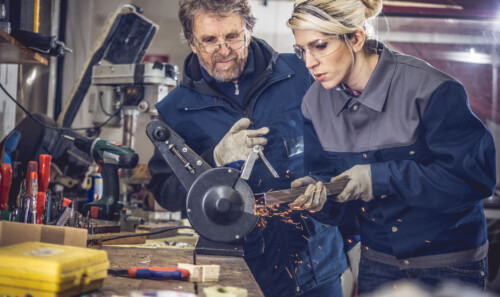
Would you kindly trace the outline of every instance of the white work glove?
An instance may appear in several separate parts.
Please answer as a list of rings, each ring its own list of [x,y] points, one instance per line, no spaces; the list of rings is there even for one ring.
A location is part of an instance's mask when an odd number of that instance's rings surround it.
[[[216,146],[214,149],[214,161],[218,167],[223,166],[228,163],[246,159],[248,155],[253,149],[254,145],[263,145],[267,144],[267,139],[259,136],[266,135],[269,131],[269,128],[265,127],[255,130],[245,130],[250,126],[251,122],[248,118],[242,118],[234,124],[228,132]]]
[[[351,200],[356,200],[358,199],[367,202],[374,198],[373,194],[372,185],[371,169],[369,164],[364,165],[356,165],[350,169],[331,179],[331,183],[337,181],[344,179],[348,179],[349,180],[346,186],[342,192],[336,196],[335,200],[339,202],[345,202]]]
[[[306,210],[311,212],[315,212],[321,210],[323,206],[326,201],[326,188],[321,181],[317,182],[313,177],[307,176],[294,180],[291,184],[291,188],[297,188],[302,187],[308,185],[304,193],[298,197],[295,201],[289,203],[289,207],[296,209]]]
[[[353,276],[353,280],[355,284],[356,282],[357,284],[358,280],[359,264],[360,260],[361,242],[358,242],[357,244],[350,249],[347,253],[347,255],[351,272]]]

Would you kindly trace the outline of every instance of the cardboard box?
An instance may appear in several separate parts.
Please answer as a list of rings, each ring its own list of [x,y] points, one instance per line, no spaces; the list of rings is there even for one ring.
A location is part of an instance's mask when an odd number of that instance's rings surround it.
[[[30,241],[50,243],[80,247],[87,247],[87,230],[79,228],[65,227],[45,225],[20,223],[16,222],[0,221],[0,246],[6,246]]]

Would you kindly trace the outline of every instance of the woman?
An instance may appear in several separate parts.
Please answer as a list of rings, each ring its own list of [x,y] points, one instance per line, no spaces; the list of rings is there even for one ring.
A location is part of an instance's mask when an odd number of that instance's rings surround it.
[[[378,15],[382,7],[382,0],[296,0],[293,13],[287,24],[293,31],[296,43],[294,49],[316,80],[304,97],[302,111],[304,116],[305,168],[312,175],[293,181],[292,188],[309,184],[306,191],[290,206],[315,212],[314,217],[326,223],[338,224],[355,213],[361,226],[361,259],[359,269],[359,293],[374,291],[379,285],[407,278],[417,279],[433,287],[443,280],[456,280],[471,283],[486,289],[488,276],[486,224],[481,200],[490,196],[495,185],[495,150],[491,134],[470,110],[467,95],[461,83],[421,60],[392,51],[383,44],[372,39],[367,33],[368,21]],[[347,187],[332,201],[326,199],[326,191],[322,181],[348,179]]]

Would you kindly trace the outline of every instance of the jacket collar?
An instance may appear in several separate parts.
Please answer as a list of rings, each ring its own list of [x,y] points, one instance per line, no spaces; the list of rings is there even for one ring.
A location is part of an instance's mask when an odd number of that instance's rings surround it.
[[[204,78],[201,69],[200,63],[196,54],[190,53],[184,62],[184,66],[183,77],[180,83],[180,85],[188,88],[208,97],[201,97],[201,101],[199,96],[185,96],[178,102],[177,107],[181,109],[188,108],[201,108],[213,105],[214,101],[213,97],[225,98],[225,96],[210,86]],[[279,54],[275,51],[264,41],[256,37],[252,37],[249,47],[249,52],[252,51],[253,55],[255,71],[255,79],[252,83],[250,93],[267,80],[265,78],[271,74],[276,65]]]
[[[359,97],[356,98],[356,101],[376,111],[381,112],[385,103],[389,89],[396,67],[395,57],[393,52],[386,47],[383,43],[379,42],[379,49],[381,53],[377,64],[364,90]],[[352,96],[347,94],[340,84],[334,89],[341,97],[334,104],[335,114],[339,115],[342,110],[355,103],[351,101]]]

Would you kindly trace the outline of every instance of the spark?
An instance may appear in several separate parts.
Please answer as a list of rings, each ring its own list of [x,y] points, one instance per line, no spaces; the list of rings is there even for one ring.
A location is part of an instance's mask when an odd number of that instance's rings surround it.
[[[277,270],[277,264],[275,267],[275,270]]]
[[[320,249],[322,249],[322,247],[320,246],[317,247]]]
[[[366,248],[364,249],[369,250],[369,247],[367,246],[364,247]]]
[[[361,209],[364,213],[366,211],[364,207],[361,207]]]
[[[353,242],[352,239],[348,239],[348,241],[347,239],[348,243],[352,243]]]
[[[428,240],[425,240],[426,243],[432,243]]]
[[[290,173],[290,170],[286,170],[286,174]]]
[[[290,178],[289,175],[285,175],[287,179],[288,178],[289,179]]]
[[[288,268],[287,266],[286,269],[291,279],[293,279],[293,277]]]
[[[370,219],[373,221],[376,221],[376,219],[374,218]]]
[[[308,242],[309,240],[309,238],[305,237],[307,236],[302,235],[303,239],[304,237]]]
[[[401,219],[396,220],[399,222],[400,222],[404,221]]]
[[[258,183],[257,187],[260,187],[262,179],[259,179],[259,183]]]
[[[295,267],[295,274],[297,274],[297,267]]]

